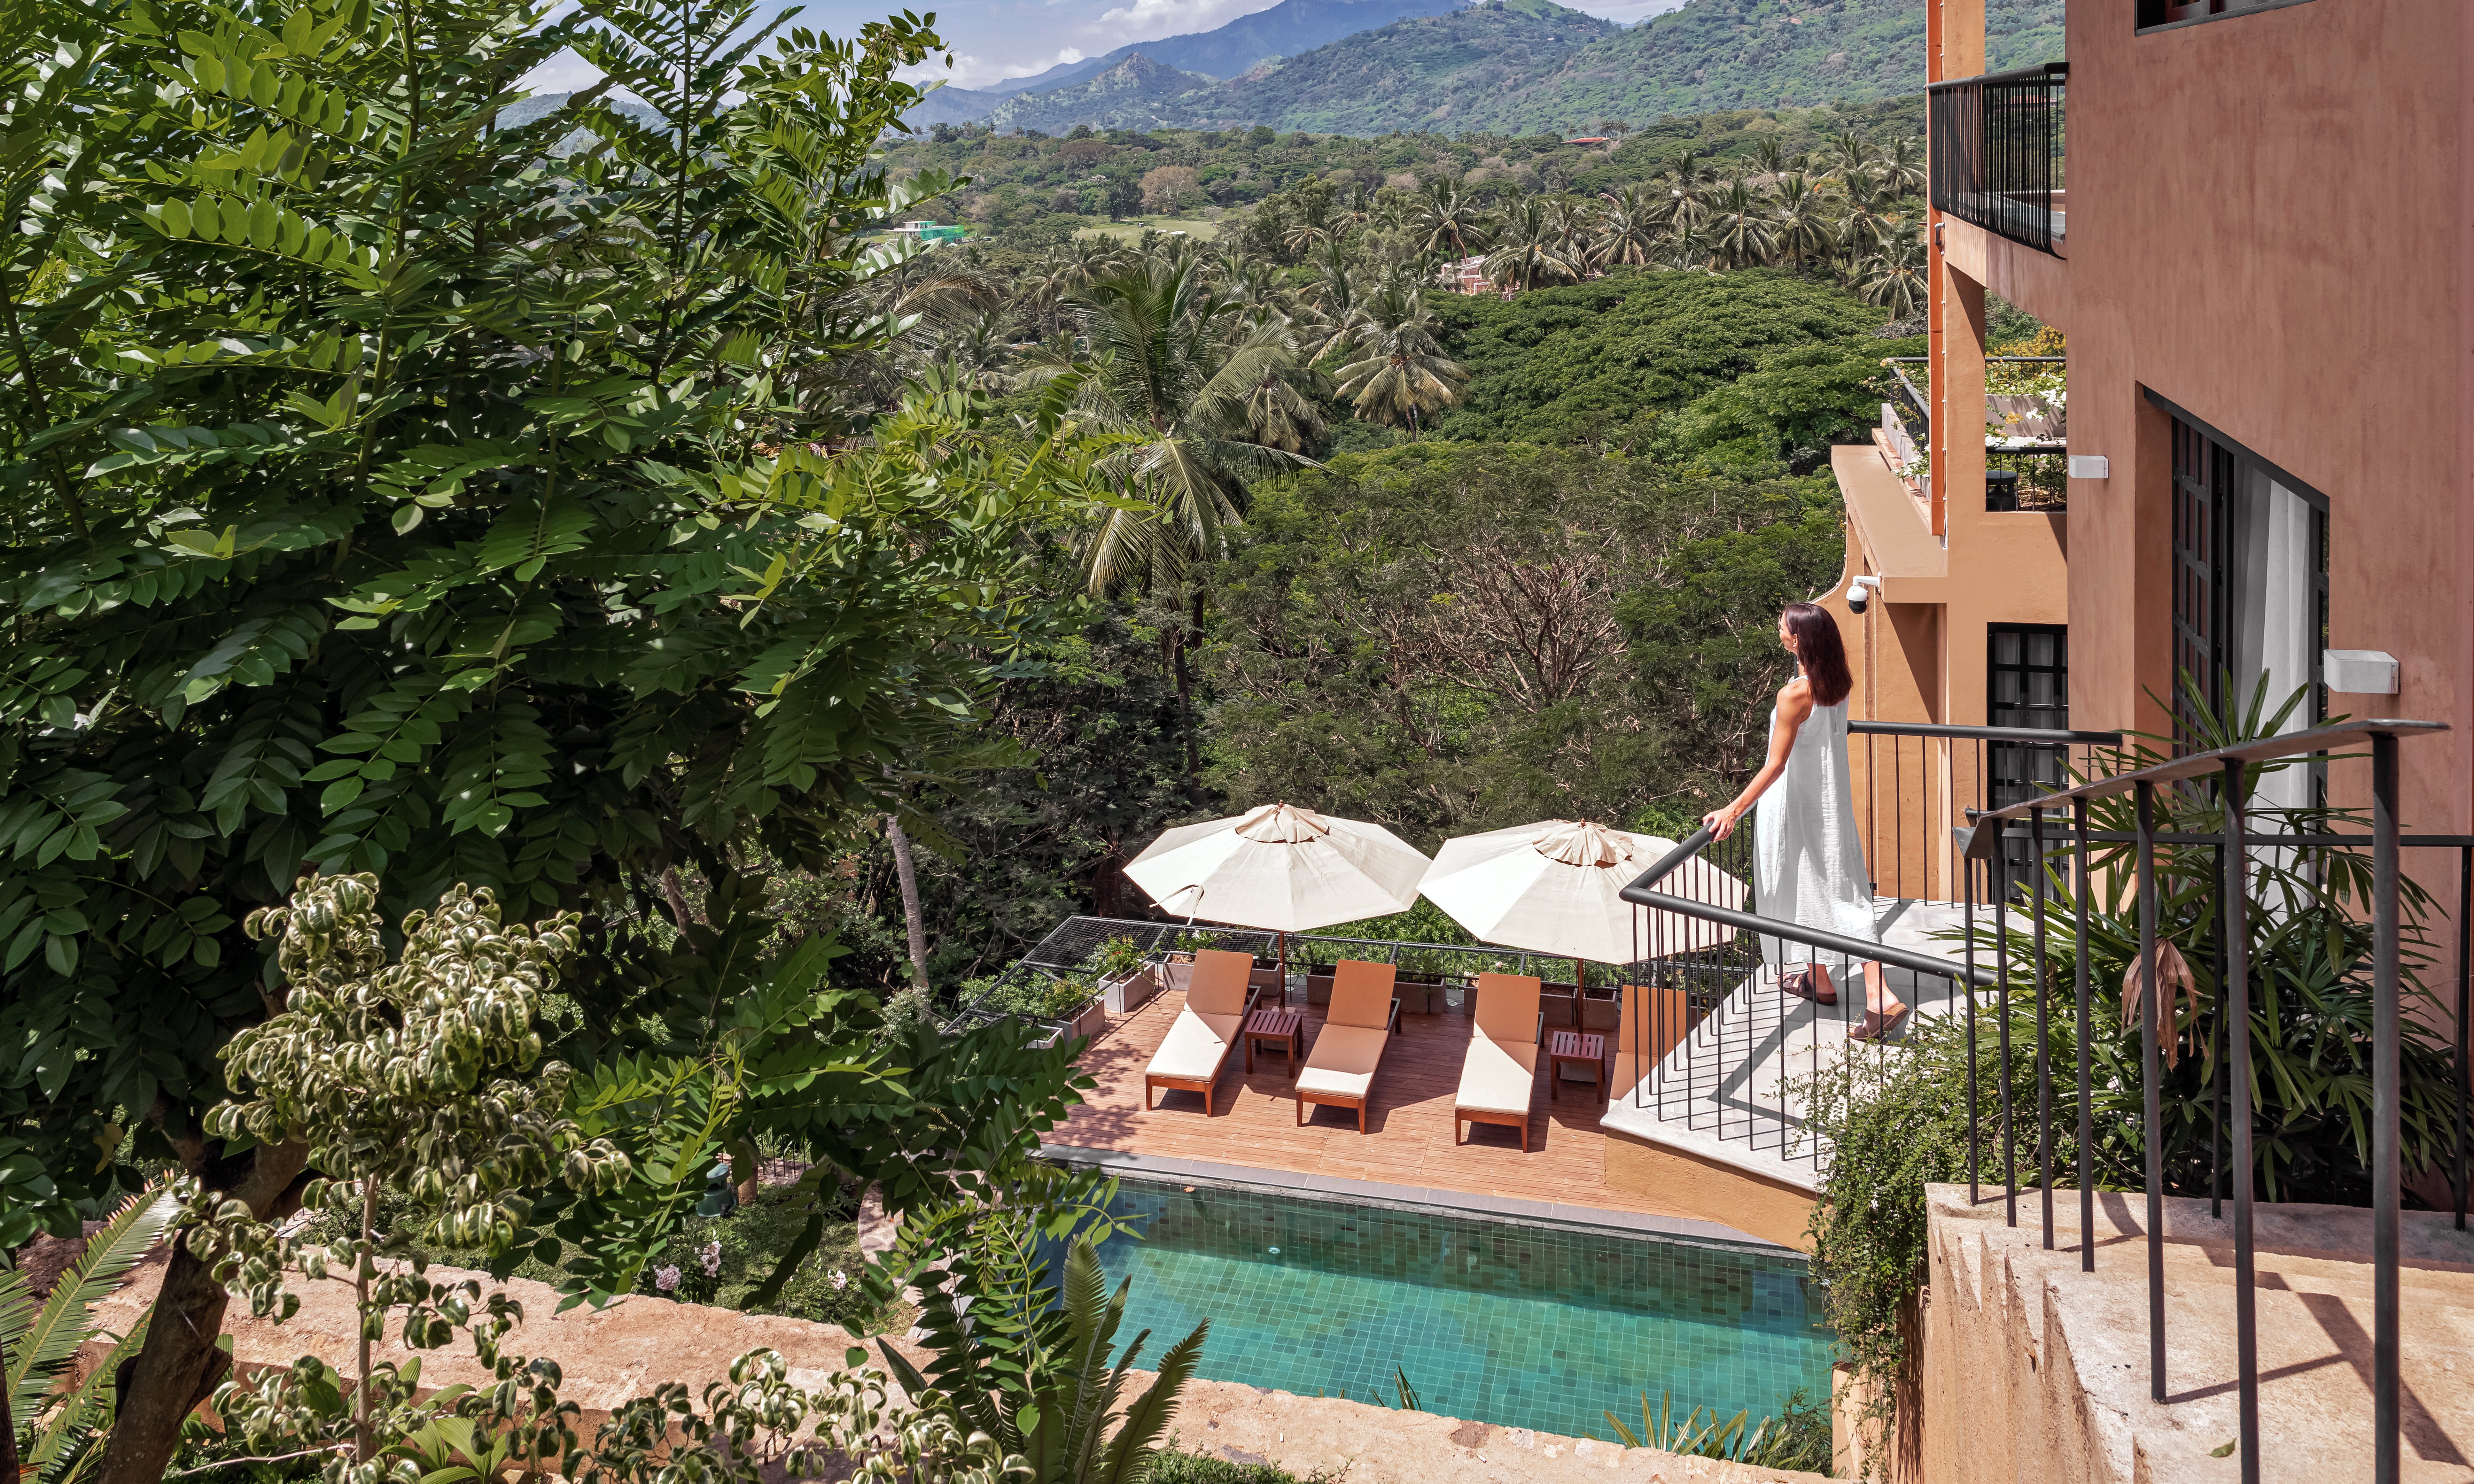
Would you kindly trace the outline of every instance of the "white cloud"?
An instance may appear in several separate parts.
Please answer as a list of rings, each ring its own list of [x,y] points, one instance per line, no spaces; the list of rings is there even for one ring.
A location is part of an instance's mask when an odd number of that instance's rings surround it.
[[[940,59],[896,73],[903,81],[918,84],[942,81],[962,88],[982,88],[1012,78],[1035,75],[1055,67],[1083,60],[1084,53],[1069,45],[1051,58],[1013,62],[991,62],[966,53],[954,53],[954,64],[949,70]]]
[[[1268,8],[1264,0],[1132,0],[1131,4],[1108,10],[1100,16],[1097,25],[1115,29],[1119,44],[1170,36],[1210,31],[1236,18]]]
[[[553,57],[533,69],[521,80],[519,85],[536,93],[571,92],[585,88],[600,81],[602,74],[570,49],[563,49]]]

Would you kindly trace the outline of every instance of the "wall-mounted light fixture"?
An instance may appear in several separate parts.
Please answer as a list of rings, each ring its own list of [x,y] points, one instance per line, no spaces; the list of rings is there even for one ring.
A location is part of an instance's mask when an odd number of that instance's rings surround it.
[[[2073,479],[2098,480],[2109,480],[2109,458],[2102,455],[2074,455],[2068,456],[2068,476]]]
[[[2323,681],[2329,690],[2345,694],[2394,695],[2399,692],[2399,661],[2387,652],[2329,649],[2323,652]]]

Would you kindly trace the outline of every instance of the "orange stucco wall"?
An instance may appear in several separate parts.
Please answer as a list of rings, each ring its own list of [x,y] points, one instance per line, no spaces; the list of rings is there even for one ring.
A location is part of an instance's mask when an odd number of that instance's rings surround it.
[[[2149,388],[2329,498],[2331,647],[2389,651],[2403,662],[2399,696],[2333,698],[2337,711],[2442,719],[2456,733],[2410,745],[2405,822],[2411,829],[2466,830],[2474,695],[2474,342],[2467,319],[2474,255],[2467,86],[2474,82],[2474,8],[2448,0],[2325,0],[2135,35],[2133,0],[2073,0],[2068,12],[2070,440],[2073,452],[2107,454],[2114,477],[2072,485],[2069,520],[2073,718],[2075,726],[2162,728],[2146,692],[2165,693],[2171,679],[2171,459],[2169,419],[2141,395]],[[2339,775],[2340,802],[2358,802],[2366,783]]]

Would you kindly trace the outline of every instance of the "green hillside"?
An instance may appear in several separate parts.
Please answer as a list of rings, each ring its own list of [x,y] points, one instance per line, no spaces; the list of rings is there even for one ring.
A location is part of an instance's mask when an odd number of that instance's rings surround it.
[[[1007,98],[989,114],[988,123],[999,132],[1031,131],[1061,132],[1079,124],[1104,128],[1142,130],[1178,123],[1186,116],[1180,101],[1214,84],[1204,75],[1183,72],[1137,54],[1083,82],[1044,93],[1024,93]]]
[[[1220,84],[1203,97],[1184,100],[1199,125],[1223,127],[1262,122],[1278,129],[1370,135],[1416,128],[1452,127],[1469,111],[1470,100],[1503,96],[1534,85],[1538,77],[1554,75],[1565,58],[1620,34],[1614,24],[1541,0],[1497,0],[1448,14],[1401,21],[1336,42]]]
[[[1522,135],[1590,131],[1613,119],[1639,129],[1673,116],[1728,110],[1804,108],[1912,95],[1924,82],[1926,0],[1696,0],[1628,31],[1545,0],[1493,0],[1466,10],[1389,24],[1220,83],[1137,56],[1072,87],[1008,98],[988,116],[996,129],[1059,132],[1080,123],[1102,128],[1223,128],[1263,125],[1284,132],[1373,135],[1424,130]],[[1992,64],[1998,68],[2055,60],[2063,54],[2062,0],[1987,0]]]
[[[1667,115],[1749,108],[1777,108],[1890,97],[1918,90],[1925,81],[1925,0],[1693,0],[1682,8],[1592,44],[1519,91],[1471,97],[1458,113],[1468,125],[1511,132],[1564,127],[1601,116],[1644,123]],[[2056,60],[2063,55],[2061,0],[1987,0],[1987,28],[1995,69]]]

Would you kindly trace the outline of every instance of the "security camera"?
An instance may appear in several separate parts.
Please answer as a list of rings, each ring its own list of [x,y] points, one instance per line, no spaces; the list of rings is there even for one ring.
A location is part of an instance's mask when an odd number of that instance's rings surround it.
[[[1870,576],[1858,576],[1852,581],[1844,595],[1845,600],[1852,611],[1859,615],[1865,612],[1873,590],[1881,587],[1881,579]]]

